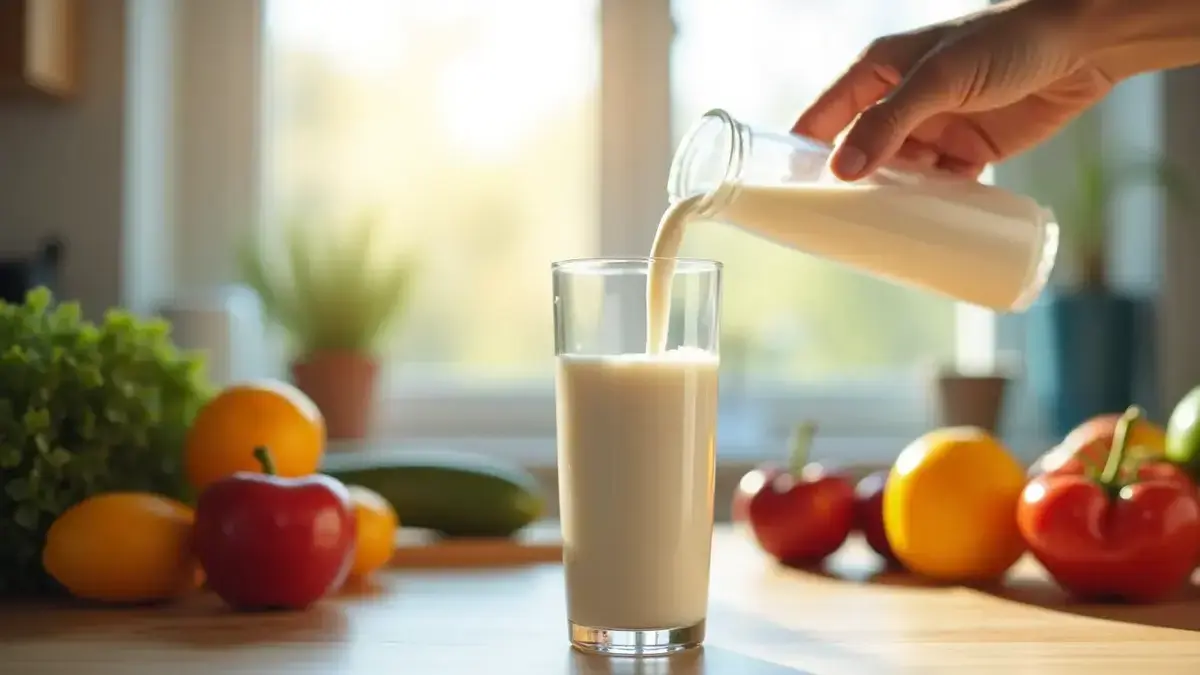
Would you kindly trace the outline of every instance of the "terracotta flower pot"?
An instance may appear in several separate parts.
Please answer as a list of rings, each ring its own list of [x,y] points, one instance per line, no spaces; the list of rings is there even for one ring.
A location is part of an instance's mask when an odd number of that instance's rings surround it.
[[[361,353],[328,351],[314,353],[293,362],[291,367],[294,383],[313,400],[324,416],[328,438],[332,440],[357,439],[365,438],[371,426],[379,364],[372,358]]]
[[[937,376],[938,422],[940,426],[972,426],[981,428],[995,434],[1003,417],[1004,399],[1010,378],[1000,375],[970,375],[944,371]]]

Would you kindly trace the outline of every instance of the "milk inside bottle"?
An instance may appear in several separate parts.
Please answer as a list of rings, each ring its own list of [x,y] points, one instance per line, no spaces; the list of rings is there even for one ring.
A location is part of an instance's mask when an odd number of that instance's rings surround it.
[[[1000,312],[1021,312],[1035,300],[1045,285],[1055,261],[1060,234],[1053,213],[1033,199],[972,180],[926,170],[885,168],[853,184],[837,180],[827,168],[831,148],[803,137],[755,130],[719,109],[707,112],[685,137],[675,154],[668,181],[670,204],[659,225],[651,256],[657,260],[648,293],[648,351],[662,350],[667,320],[671,258],[676,258],[689,223],[699,220],[723,222],[783,245],[880,278]]]

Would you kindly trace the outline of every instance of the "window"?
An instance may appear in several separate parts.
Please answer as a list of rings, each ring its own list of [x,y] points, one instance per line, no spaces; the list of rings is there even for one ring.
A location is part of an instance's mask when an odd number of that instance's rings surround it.
[[[950,301],[879,281],[826,262],[802,255],[728,227],[717,225],[695,227],[684,246],[686,254],[721,259],[726,267],[723,361],[743,373],[751,384],[767,379],[816,383],[894,377],[921,362],[953,359],[955,347],[956,305]],[[676,142],[703,111],[720,106],[753,125],[771,129],[788,129],[800,110],[834,79],[870,40],[879,35],[965,13],[981,6],[979,0],[941,0],[937,2],[876,2],[872,0],[819,4],[781,0],[754,0],[732,3],[721,0],[674,0],[675,15],[679,28],[672,62],[672,125]]]
[[[549,260],[594,255],[597,226],[597,89],[598,45],[594,0],[440,0],[436,2],[399,2],[392,0],[284,0],[269,3],[267,17],[271,151],[267,160],[270,209],[279,217],[325,217],[333,227],[368,211],[387,220],[398,253],[415,252],[422,266],[419,291],[395,346],[389,386],[398,388],[437,381],[460,387],[486,380],[545,380],[552,374]]]
[[[395,244],[420,252],[426,272],[389,366],[383,434],[391,436],[477,436],[548,437],[553,429],[549,264],[554,259],[604,254],[643,255],[665,202],[666,160],[681,134],[706,108],[723,107],[751,123],[785,129],[803,107],[873,37],[960,14],[986,4],[985,0],[798,2],[794,0],[507,0],[396,1],[392,0],[267,0],[265,18],[265,204],[277,219],[303,214],[337,223],[369,208],[394,223]],[[817,419],[828,434],[906,439],[921,429],[930,410],[924,366],[954,358],[960,343],[975,345],[993,332],[991,314],[879,282],[758,240],[730,227],[696,227],[685,244],[686,254],[721,259],[726,265],[723,337],[722,454],[727,457],[763,452],[802,415]]]

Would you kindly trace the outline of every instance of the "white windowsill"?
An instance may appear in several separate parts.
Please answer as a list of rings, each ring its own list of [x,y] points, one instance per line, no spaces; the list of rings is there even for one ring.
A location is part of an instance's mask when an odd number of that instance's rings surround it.
[[[558,473],[554,439],[551,435],[525,438],[510,437],[501,439],[440,437],[399,439],[391,441],[382,438],[356,442],[331,443],[330,453],[367,452],[396,452],[437,450],[478,454],[511,463],[530,472],[544,491],[546,510],[543,517],[554,518],[559,516]],[[811,459],[847,469],[856,474],[888,467],[912,437],[828,437],[816,439]],[[718,522],[727,522],[730,518],[731,497],[743,475],[751,469],[765,462],[784,462],[786,452],[786,439],[781,439],[756,447],[743,447],[731,444],[718,444],[718,459],[715,469],[714,493],[715,497],[714,516]],[[1022,463],[1028,465],[1049,446],[1049,442],[1020,437],[1006,440],[1010,448]]]
[[[330,442],[330,453],[357,452],[399,452],[439,450],[476,454],[512,463],[531,470],[555,469],[557,465],[555,438],[545,435],[530,437],[483,438],[475,437],[437,437],[393,439],[381,438],[358,441]],[[845,436],[814,439],[811,455],[812,460],[834,464],[862,466],[890,465],[899,453],[915,436],[894,436],[854,437]],[[718,468],[747,470],[764,462],[781,462],[786,460],[787,437],[779,437],[759,445],[718,444]],[[1029,436],[1017,436],[1004,439],[1006,444],[1023,464],[1028,464],[1054,444],[1051,440]]]

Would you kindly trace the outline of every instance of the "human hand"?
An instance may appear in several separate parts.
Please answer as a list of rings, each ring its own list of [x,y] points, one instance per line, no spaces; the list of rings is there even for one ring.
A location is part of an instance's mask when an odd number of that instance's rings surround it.
[[[1084,28],[1050,2],[1023,0],[1000,5],[955,20],[876,40],[797,120],[793,132],[833,144],[842,135],[832,156],[831,169],[843,181],[865,176],[893,157],[974,177],[988,164],[1013,156],[1051,137],[1065,124],[1104,97],[1115,83],[1115,70],[1093,55]]]

